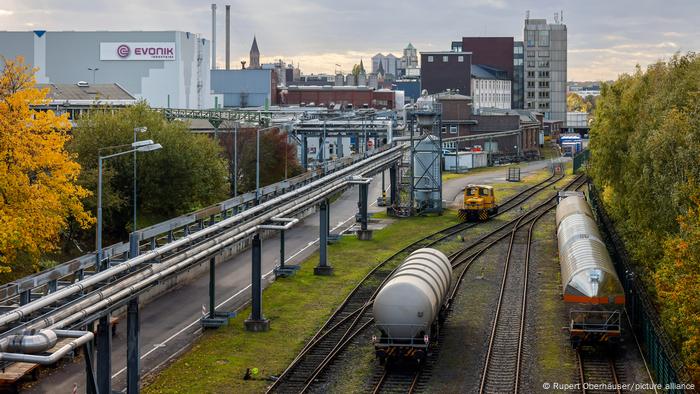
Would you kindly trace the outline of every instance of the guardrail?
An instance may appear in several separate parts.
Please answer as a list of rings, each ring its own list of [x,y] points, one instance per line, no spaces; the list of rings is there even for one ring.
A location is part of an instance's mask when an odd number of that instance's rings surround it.
[[[144,250],[152,250],[176,239],[196,232],[246,210],[256,205],[255,192],[249,192],[196,211],[147,227],[132,233],[130,243],[121,242],[104,248],[103,256],[110,264],[123,262],[131,255],[135,255]],[[54,267],[0,286],[0,312],[31,302],[34,297],[47,295],[56,291],[62,286],[70,284],[82,278],[86,270],[94,269],[96,262],[96,252],[91,252]],[[324,176],[356,163],[365,157],[362,155],[355,155],[329,162],[326,168],[318,168],[295,177],[261,188],[261,203],[303,186]],[[135,246],[139,250],[131,250]]]

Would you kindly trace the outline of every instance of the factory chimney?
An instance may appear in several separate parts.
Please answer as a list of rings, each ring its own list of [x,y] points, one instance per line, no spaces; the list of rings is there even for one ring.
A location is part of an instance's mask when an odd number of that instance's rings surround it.
[[[226,70],[230,70],[230,5],[226,5]]]
[[[217,6],[213,3],[211,4],[212,16],[212,27],[211,50],[211,69],[217,69],[216,62],[216,12]]]

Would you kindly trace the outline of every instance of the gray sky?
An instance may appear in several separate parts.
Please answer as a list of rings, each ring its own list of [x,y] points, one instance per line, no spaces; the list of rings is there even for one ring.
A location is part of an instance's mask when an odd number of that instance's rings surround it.
[[[700,0],[653,0],[525,1],[508,0],[378,1],[358,0],[350,2],[323,0],[232,0],[232,63],[240,68],[240,59],[247,58],[253,36],[257,35],[262,61],[266,62],[281,58],[288,62],[300,63],[304,73],[333,72],[337,63],[345,73],[362,58],[367,62],[377,52],[399,54],[409,41],[420,50],[449,50],[451,41],[466,36],[514,36],[516,40],[522,39],[522,28],[526,10],[530,10],[530,18],[546,18],[551,22],[556,11],[564,10],[564,21],[568,29],[568,80],[614,79],[620,72],[633,72],[635,64],[646,65],[677,52],[698,51],[700,47],[700,31],[697,20],[700,13]],[[211,36],[210,2],[189,0],[109,1],[69,0],[0,0],[0,30],[181,30]],[[217,55],[219,65],[224,61],[224,3],[218,3]]]

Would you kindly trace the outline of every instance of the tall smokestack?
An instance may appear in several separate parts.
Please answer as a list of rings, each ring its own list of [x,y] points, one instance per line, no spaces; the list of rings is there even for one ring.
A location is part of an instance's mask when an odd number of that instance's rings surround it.
[[[230,5],[226,5],[226,60],[226,69],[230,71]]]
[[[217,7],[216,4],[211,4],[212,16],[212,27],[211,50],[211,68],[216,70],[216,15],[216,11]]]

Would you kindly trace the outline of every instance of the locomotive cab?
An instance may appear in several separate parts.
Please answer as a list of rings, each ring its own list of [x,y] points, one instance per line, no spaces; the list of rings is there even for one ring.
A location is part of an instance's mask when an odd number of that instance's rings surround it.
[[[498,212],[498,206],[495,200],[495,194],[492,186],[484,185],[469,185],[464,189],[463,204],[463,208],[459,210],[459,216],[461,220],[466,221],[486,220],[491,216]]]

